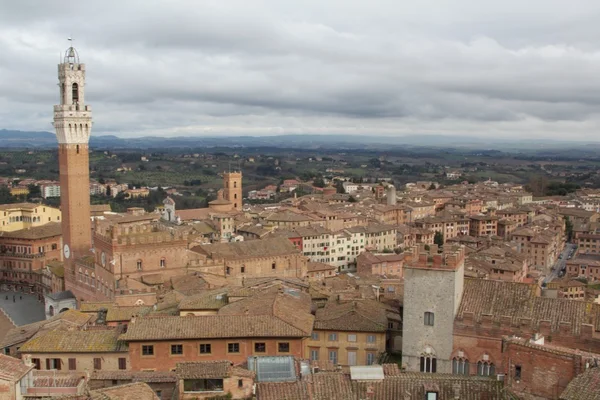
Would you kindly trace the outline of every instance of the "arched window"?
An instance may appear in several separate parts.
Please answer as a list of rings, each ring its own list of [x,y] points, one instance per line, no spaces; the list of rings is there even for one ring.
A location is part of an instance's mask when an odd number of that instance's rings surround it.
[[[234,193],[234,199],[237,199],[237,193]]]
[[[237,181],[234,181],[233,183],[233,187],[236,188],[237,188]]]
[[[469,363],[467,359],[463,357],[454,357],[452,361],[452,373],[455,374],[465,375],[469,375]]]
[[[138,260],[137,263],[137,268],[138,270],[142,270],[142,260]]]
[[[166,264],[166,260],[164,257],[160,259],[160,266],[161,268],[165,268]]]
[[[73,104],[77,104],[79,101],[78,85],[77,83],[73,83],[72,86],[72,98]]]
[[[495,367],[493,363],[489,361],[479,361],[477,365],[478,365],[477,374],[480,376],[494,376],[495,374]]]
[[[420,371],[422,372],[435,373],[436,371],[436,367],[437,361],[434,355],[428,355],[426,356],[421,356],[420,361]]]

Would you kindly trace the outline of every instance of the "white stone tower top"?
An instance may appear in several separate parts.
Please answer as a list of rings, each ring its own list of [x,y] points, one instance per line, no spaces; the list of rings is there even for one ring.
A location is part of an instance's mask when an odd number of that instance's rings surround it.
[[[54,106],[54,125],[59,144],[88,144],[92,126],[91,107],[85,104],[85,64],[79,63],[79,55],[74,47],[70,46],[66,51],[62,62],[58,66],[58,71],[60,94],[60,104]]]

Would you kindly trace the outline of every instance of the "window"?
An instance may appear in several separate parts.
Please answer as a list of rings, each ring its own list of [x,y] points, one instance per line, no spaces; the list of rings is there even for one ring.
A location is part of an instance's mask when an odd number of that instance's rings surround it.
[[[137,270],[142,270],[142,262],[143,261],[139,260],[137,262]]]
[[[329,350],[329,361],[333,362],[332,363],[332,364],[337,365],[338,361],[338,354],[337,350]]]
[[[375,362],[375,353],[369,352],[366,355],[366,361],[367,365],[373,365]]]
[[[155,392],[157,397],[160,399],[162,398],[162,390],[156,390]]]
[[[436,371],[436,367],[437,361],[435,357],[431,356],[422,356],[420,359],[420,371],[423,372],[435,373]]]
[[[367,338],[367,343],[374,343],[376,342],[376,338],[375,335],[368,335]]]
[[[142,345],[142,355],[145,356],[153,356],[154,354],[154,349],[153,345]]]
[[[171,345],[171,355],[183,355],[183,345],[181,344],[175,344]]]
[[[319,349],[311,349],[310,352],[310,360],[313,361],[318,361],[319,359]]]
[[[274,261],[272,264],[272,268],[273,270],[276,269],[276,264]]]
[[[41,368],[41,363],[39,358],[33,358],[31,359],[33,366],[34,364],[35,369],[40,370]]]
[[[238,353],[240,352],[240,348],[239,343],[228,343],[228,353]]]
[[[126,358],[119,358],[118,361],[118,369],[121,370],[125,370],[127,369],[126,362]]]
[[[74,358],[69,358],[68,360],[68,364],[69,370],[76,370],[76,359]]]
[[[522,369],[520,365],[516,365],[515,368],[515,380],[519,380],[521,379]]]
[[[356,351],[348,351],[348,365],[353,366],[357,364],[357,355]]]
[[[479,376],[491,376],[495,375],[495,367],[493,363],[486,361],[479,361],[477,365],[479,367],[478,368],[477,372]]]
[[[223,391],[223,379],[189,379],[184,381],[184,392],[214,392]]]
[[[454,374],[465,375],[469,375],[469,363],[467,359],[460,357],[455,357],[452,361],[452,373]]]
[[[424,315],[424,324],[428,326],[434,326],[434,313],[430,312],[425,312]]]
[[[290,345],[289,342],[282,342],[278,343],[278,352],[283,353],[289,353],[290,349]]]
[[[231,271],[230,267],[226,267],[226,274],[229,275],[230,275]]]
[[[438,400],[438,392],[433,392],[430,391],[426,392],[426,400]]]
[[[101,370],[102,366],[102,362],[101,358],[94,358],[93,360],[94,370]]]
[[[245,273],[245,266],[241,266],[241,273]]]
[[[243,386],[243,381],[242,379],[238,379],[238,388],[242,388]]]
[[[311,337],[312,340],[319,340],[319,333],[315,332],[312,332]]]
[[[163,258],[161,258],[160,261],[160,266],[161,268],[165,268],[166,264],[166,260]]]
[[[337,333],[330,333],[329,336],[329,341],[336,341],[338,340],[337,335]]]
[[[54,359],[46,359],[46,369],[48,370],[52,369],[61,370],[61,359],[57,358],[52,358]]]
[[[211,354],[211,344],[200,344],[199,350],[200,352],[200,354]]]
[[[357,337],[356,334],[348,334],[348,342],[355,342],[357,341]]]
[[[261,342],[259,343],[255,343],[254,346],[254,352],[258,353],[262,353],[266,352],[266,343]]]

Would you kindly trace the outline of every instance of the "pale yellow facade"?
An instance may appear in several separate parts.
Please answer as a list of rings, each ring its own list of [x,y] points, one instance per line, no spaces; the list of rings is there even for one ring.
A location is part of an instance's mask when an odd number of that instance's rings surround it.
[[[50,222],[61,222],[61,212],[59,209],[40,204],[26,203],[10,204],[0,205],[0,232],[10,232],[34,227],[38,227]]]
[[[305,343],[305,357],[313,362],[330,360],[334,365],[348,366],[357,365],[369,365],[377,363],[380,355],[386,351],[386,334],[381,332],[363,332],[319,330],[313,330],[312,336]]]

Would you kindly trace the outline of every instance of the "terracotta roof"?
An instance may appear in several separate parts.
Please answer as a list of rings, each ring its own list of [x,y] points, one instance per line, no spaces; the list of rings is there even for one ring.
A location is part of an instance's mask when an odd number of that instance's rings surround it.
[[[256,384],[256,390],[257,400],[306,400],[310,399],[309,394],[308,381],[296,381],[294,382],[261,382]]]
[[[4,210],[23,209],[33,209],[39,206],[41,206],[41,204],[33,203],[13,203],[9,204],[0,204],[0,210]]]
[[[93,318],[91,315],[80,312],[76,310],[68,310],[49,319],[13,328],[7,332],[0,345],[0,348],[3,348],[27,341],[41,330],[47,327],[55,328],[57,324],[64,324],[72,327],[73,326],[80,327],[84,325]]]
[[[236,315],[271,316],[280,320],[304,332],[307,336],[311,334],[313,328],[314,318],[311,312],[311,300],[310,295],[301,291],[279,287],[274,287],[267,291],[260,292],[256,295],[227,305],[219,310],[219,315]]]
[[[181,339],[256,337],[305,337],[306,333],[275,317],[264,315],[253,316],[235,315],[217,315],[215,316],[191,316],[141,317],[129,324],[127,333],[121,336],[122,340],[129,341],[156,340]]]
[[[0,379],[14,382],[19,380],[28,372],[34,367],[32,366],[26,366],[22,360],[12,357],[0,354]]]
[[[130,380],[134,382],[159,383],[176,382],[177,378],[174,372],[152,371],[129,371],[125,370],[105,371],[104,370],[98,371],[94,370],[90,376],[90,380],[122,380],[120,381]]]
[[[558,331],[561,323],[568,323],[573,333],[577,335],[581,332],[581,325],[585,323],[592,323],[596,330],[600,330],[600,304],[595,304],[582,301],[574,301],[567,299],[544,298],[536,296],[536,285],[530,284],[466,278],[464,282],[463,296],[458,310],[457,321],[460,323],[466,313],[473,313],[473,321],[481,322],[482,315],[490,315],[493,322],[500,322],[503,317],[510,319],[512,325],[522,325],[524,320],[533,329],[538,329],[540,321],[549,321],[552,331]]]
[[[600,367],[593,367],[595,368],[590,368],[574,378],[560,396],[560,400],[600,400]]]
[[[502,382],[484,377],[443,374],[413,373],[403,373],[397,376],[388,376],[382,381],[352,381],[352,388],[356,399],[372,398],[377,400],[418,399],[425,399],[427,390],[432,389],[438,393],[438,399],[482,400],[480,399],[493,400],[509,399],[514,398],[505,392]],[[368,392],[373,393],[372,397],[368,396]]]
[[[397,364],[393,363],[394,364],[384,364],[382,365],[384,374],[386,376],[397,376],[401,374],[402,373],[400,369]]]
[[[10,232],[1,232],[0,235],[2,237],[8,238],[23,239],[39,239],[58,236],[62,235],[61,223],[55,222],[50,222],[40,226],[18,230]]]
[[[33,370],[33,387],[39,388],[40,387],[46,388],[51,387],[77,387],[84,377],[81,373],[52,371],[47,371]]]
[[[48,331],[37,335],[25,343],[20,349],[20,353],[85,353],[108,352],[126,352],[127,349],[123,342],[117,341],[121,331],[118,329],[92,329],[90,330],[80,330],[74,331],[54,330]]]
[[[110,387],[91,391],[90,396],[83,399],[90,400],[131,400],[135,399],[154,400],[160,400],[152,388],[144,383],[140,382]]]
[[[245,259],[257,257],[262,257],[279,256],[299,253],[296,247],[287,239],[280,237],[273,237],[260,240],[255,240],[244,242],[222,243],[198,246],[191,249],[194,251],[207,254],[214,258],[235,259]]]
[[[227,305],[228,301],[227,295],[228,291],[225,287],[224,289],[218,289],[208,290],[185,298],[180,301],[178,308],[181,310],[217,310],[226,305]]]
[[[343,374],[339,372],[327,372],[323,373],[314,374],[312,388],[313,393],[312,400],[346,400],[356,398],[353,394],[350,380],[348,375]]]
[[[337,268],[338,267],[327,264],[319,262],[308,262],[307,265],[307,271],[310,272],[322,271],[337,270]]]
[[[232,368],[232,363],[224,359],[219,361],[189,362],[177,363],[175,373],[179,379],[207,379],[226,378],[231,376]]]
[[[387,329],[387,319],[385,307],[382,304],[372,300],[359,300],[340,303],[331,299],[324,308],[318,309],[315,318],[314,329],[325,330],[353,331],[372,332],[385,332]]]

